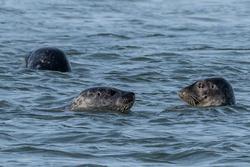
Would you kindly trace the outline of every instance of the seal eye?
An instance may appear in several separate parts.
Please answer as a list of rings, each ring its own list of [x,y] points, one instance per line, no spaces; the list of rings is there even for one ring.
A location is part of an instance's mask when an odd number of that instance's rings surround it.
[[[204,99],[207,99],[207,96],[204,96]]]
[[[101,96],[101,93],[99,92],[97,92],[97,96]]]
[[[213,85],[212,83],[211,88],[214,89],[215,87],[214,83]]]

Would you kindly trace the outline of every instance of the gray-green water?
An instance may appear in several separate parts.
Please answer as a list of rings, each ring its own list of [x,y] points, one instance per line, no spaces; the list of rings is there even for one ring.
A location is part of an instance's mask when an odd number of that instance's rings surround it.
[[[199,0],[195,1],[179,0],[174,1],[166,0],[95,0],[91,1],[83,0],[51,0],[47,1],[21,0],[0,0],[0,119],[0,166],[151,166],[184,166],[208,166],[250,166],[250,107],[249,103],[250,79],[249,69],[250,65],[250,16],[250,2],[246,0]],[[111,86],[135,92],[137,100],[130,114],[104,113],[75,113],[62,109],[77,95],[84,89],[93,86]],[[213,108],[194,108],[186,106],[177,96],[177,91],[182,87],[198,79],[213,76],[221,76],[227,79],[234,87],[237,105]],[[24,57],[32,50],[44,46],[55,46],[65,51],[72,65],[72,73],[64,73],[45,71],[33,71],[24,68]]]

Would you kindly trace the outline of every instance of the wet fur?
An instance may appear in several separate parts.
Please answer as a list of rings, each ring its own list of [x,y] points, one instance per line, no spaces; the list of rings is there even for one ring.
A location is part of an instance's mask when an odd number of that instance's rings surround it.
[[[134,98],[134,93],[120,90],[115,88],[105,87],[93,87],[95,88],[90,88],[85,90],[81,92],[79,96],[74,99],[71,105],[70,109],[73,111],[111,111],[126,112],[130,110],[134,103],[135,97]]]
[[[49,47],[45,47],[33,51],[27,56],[25,57],[26,67],[31,69],[44,70],[48,70],[65,72],[69,72],[71,71],[71,67],[69,61],[68,61],[66,56],[63,51],[60,50],[56,48]]]
[[[229,82],[222,78],[208,78],[206,79],[197,81],[191,85],[186,87],[182,89],[179,93],[180,98],[189,104],[193,106],[199,106],[203,107],[214,106],[231,105],[235,104],[235,100],[234,93],[233,89]]]

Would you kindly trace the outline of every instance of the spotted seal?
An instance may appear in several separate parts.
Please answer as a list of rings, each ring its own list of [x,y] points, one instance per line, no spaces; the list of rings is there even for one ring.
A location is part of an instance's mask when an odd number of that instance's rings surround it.
[[[110,87],[92,87],[94,88],[89,88],[81,92],[80,95],[75,98],[71,104],[70,109],[70,110],[75,111],[116,111],[124,113],[128,112],[133,105],[135,100],[135,94],[132,92],[125,91],[118,89]]]
[[[27,56],[25,57],[26,67],[32,69],[44,70],[48,70],[64,72],[69,72],[71,71],[71,67],[69,62],[66,56],[63,51],[59,50],[58,48],[50,47],[44,47],[33,51]]]
[[[189,104],[193,106],[198,106],[202,107],[215,106],[232,105],[235,104],[235,98],[233,89],[229,82],[223,78],[208,78],[203,80],[199,80],[188,86],[180,90],[179,95],[180,98]]]

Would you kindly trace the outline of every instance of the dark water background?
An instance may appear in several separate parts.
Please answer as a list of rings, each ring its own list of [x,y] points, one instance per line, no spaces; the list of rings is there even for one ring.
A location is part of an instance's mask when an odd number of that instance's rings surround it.
[[[198,166],[250,166],[250,107],[249,103],[250,81],[249,69],[250,65],[250,0],[174,0],[50,0],[46,1],[38,0],[0,0],[0,119],[0,166],[135,166],[171,166],[175,167]],[[136,92],[136,102],[130,114],[104,113],[74,113],[60,108],[68,103],[84,89],[93,86],[111,86]],[[202,108],[194,108],[186,106],[177,96],[177,91],[182,87],[198,79],[221,75],[232,83],[237,101],[237,105],[232,107]],[[55,46],[65,51],[72,65],[72,73],[64,73],[45,71],[34,71],[25,69],[24,58],[30,51],[43,46]]]

